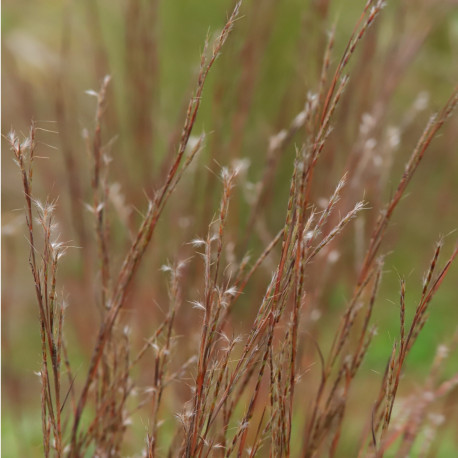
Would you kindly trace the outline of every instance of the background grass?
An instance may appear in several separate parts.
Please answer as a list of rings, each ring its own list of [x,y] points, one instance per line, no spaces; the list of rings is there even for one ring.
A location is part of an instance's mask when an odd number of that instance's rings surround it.
[[[83,91],[98,88],[105,73],[112,75],[104,134],[107,140],[115,135],[109,181],[118,182],[128,207],[145,208],[144,192],[151,192],[163,172],[160,165],[177,144],[186,104],[194,84],[205,37],[219,32],[232,6],[231,2],[158,2],[153,24],[148,23],[147,2],[137,1],[140,13],[135,25],[125,11],[130,3],[104,0],[79,2],[6,0],[2,9],[2,131],[5,135],[12,126],[19,132],[27,132],[31,118],[39,127],[60,133],[39,132],[39,155],[48,158],[36,161],[35,194],[59,199],[57,214],[64,240],[80,245],[74,218],[63,149],[69,148],[74,161],[74,173],[82,189],[77,207],[90,200],[90,163],[81,134],[83,128],[93,129],[94,100]],[[167,279],[157,272],[163,263],[189,254],[188,241],[205,235],[209,219],[217,212],[219,193],[212,192],[220,166],[236,158],[250,158],[246,181],[254,184],[262,177],[269,137],[288,125],[302,108],[307,92],[316,88],[327,31],[336,23],[334,66],[342,52],[363,5],[361,1],[332,2],[326,15],[320,15],[319,2],[246,2],[232,35],[209,77],[193,134],[208,132],[208,140],[189,177],[181,185],[155,235],[154,249],[142,267],[122,318],[134,328],[133,345],[139,347],[161,315],[160,306],[167,298]],[[431,112],[441,107],[458,80],[458,9],[450,2],[394,2],[389,3],[351,63],[352,80],[335,120],[335,130],[317,176],[314,197],[329,195],[355,142],[363,113],[371,109],[383,87],[388,52],[409,35],[414,38],[429,30],[387,103],[385,125],[400,126],[421,92],[429,94],[429,105],[416,113],[403,135],[383,190],[367,189],[368,200],[375,209],[393,193],[406,161]],[[407,317],[412,317],[422,278],[438,236],[456,230],[458,210],[458,119],[454,115],[430,148],[392,222],[382,251],[389,253],[373,318],[379,329],[353,389],[372,402],[399,326],[399,275],[407,279]],[[40,366],[39,331],[24,237],[22,190],[8,149],[2,140],[2,447],[4,456],[41,456],[40,383],[34,373]],[[87,278],[98,274],[89,271],[83,255],[73,254],[63,259],[59,277],[69,303],[65,332],[77,377],[85,372],[97,323],[92,303],[95,294],[92,286],[81,289]],[[451,339],[458,319],[458,270],[455,264],[432,304],[431,317],[408,360],[410,380],[422,379],[427,373],[438,345]],[[321,314],[316,331],[324,351],[330,345],[338,319],[350,294],[355,271],[353,227],[339,247],[341,254],[317,306]],[[300,132],[280,160],[265,214],[266,228],[273,235],[282,225],[295,149],[306,137]],[[252,302],[268,272],[268,266],[234,309],[232,324],[236,333],[243,332],[255,312]],[[354,452],[354,439],[365,420],[358,415],[358,398],[350,401],[339,457]],[[235,189],[229,240],[242,236],[248,219],[249,204],[242,198],[249,190]],[[111,236],[115,263],[120,263],[128,231],[122,224],[113,224]],[[147,417],[139,417],[127,442],[125,454],[139,453]],[[128,33],[150,30],[156,56],[153,63],[143,54],[138,36],[129,41]],[[185,342],[197,343],[192,334],[186,335],[186,323],[198,323],[194,310],[184,307],[176,325]],[[449,457],[457,450],[456,437],[445,431],[436,456]],[[197,274],[186,279],[189,301],[198,294]],[[139,113],[148,111],[146,139],[137,129]],[[452,353],[443,377],[455,372],[457,357]],[[257,235],[252,242],[251,250],[259,254],[265,242]],[[456,390],[445,408],[456,417]],[[92,226],[89,213],[79,210],[83,228]],[[63,101],[62,124],[46,123],[58,120],[58,101]],[[444,251],[453,249],[455,234],[446,237]],[[180,399],[166,400],[166,409],[177,410]],[[134,225],[139,217],[133,209],[128,223]],[[403,381],[406,392],[416,384]],[[165,425],[162,439],[167,443],[168,429]],[[137,91],[141,84],[150,84],[149,89]],[[86,233],[88,245],[94,247],[94,241]]]

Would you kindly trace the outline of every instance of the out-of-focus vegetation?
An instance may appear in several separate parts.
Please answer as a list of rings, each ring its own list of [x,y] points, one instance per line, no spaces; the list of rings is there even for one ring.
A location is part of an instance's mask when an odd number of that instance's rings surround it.
[[[333,340],[354,293],[378,214],[395,195],[406,165],[430,117],[446,104],[458,81],[458,8],[455,1],[389,1],[358,42],[336,84],[348,73],[349,79],[332,115],[313,173],[302,183],[300,174],[311,165],[334,75],[364,7],[364,1],[245,1],[205,81],[189,140],[182,135],[190,97],[197,92],[202,52],[209,63],[235,2],[114,0],[46,1],[5,0],[2,9],[2,133],[7,137],[12,127],[22,142],[34,121],[33,198],[56,203],[54,231],[68,247],[58,266],[56,296],[60,305],[66,303],[63,335],[71,371],[69,379],[62,355],[61,380],[63,445],[70,447],[76,407],[84,387],[100,327],[110,314],[102,302],[114,302],[123,261],[154,198],[167,181],[180,145],[186,157],[195,155],[162,210],[149,247],[125,291],[116,321],[79,426],[79,435],[90,430],[91,422],[104,412],[98,435],[93,430],[79,450],[86,456],[105,456],[101,437],[109,415],[127,424],[112,436],[123,443],[113,453],[125,456],[141,455],[145,448],[162,457],[171,446],[172,455],[223,456],[227,451],[259,446],[258,457],[268,453],[327,456],[329,449],[339,456],[371,455],[371,415],[395,341],[400,353],[400,284],[405,279],[405,332],[414,318],[436,243],[443,235],[443,248],[431,282],[437,278],[455,248],[458,216],[458,116],[452,113],[431,142],[392,217],[376,256],[384,255],[384,267],[375,262],[367,267],[368,283],[355,308],[355,327],[325,378],[323,399],[319,397],[322,367],[331,364]],[[42,354],[39,316],[29,262],[30,240],[25,222],[23,186],[10,149],[11,137],[2,139],[2,451],[5,456],[41,456],[43,452],[42,409]],[[388,448],[384,456],[398,456],[409,442],[412,456],[454,456],[458,447],[454,432],[458,426],[456,377],[457,267],[452,264],[426,312],[429,316],[403,366],[391,421],[385,432],[375,431],[378,449]],[[282,316],[273,328],[259,327],[258,351],[243,369],[253,377],[237,381],[230,402],[211,426],[204,430],[213,397],[217,406],[254,331],[252,326],[273,275],[281,272],[282,247],[291,245],[284,255],[291,263],[300,244],[309,255],[361,199],[367,207],[315,256],[286,266],[278,306]],[[381,276],[369,326],[377,327],[357,374],[350,376],[346,363],[357,347],[376,276]],[[216,317],[214,343],[203,330],[205,301],[214,294],[215,310],[226,290],[231,311]],[[116,381],[130,393],[117,415],[103,406],[104,396],[118,406],[103,380]],[[202,338],[208,346],[208,396],[197,402],[202,364],[193,359],[202,351]],[[347,172],[346,184],[328,219],[318,226],[306,226],[312,212],[320,220],[339,181]],[[150,345],[122,385],[116,364],[134,359],[146,343]],[[284,234],[246,282],[239,282],[283,227]],[[259,397],[245,437],[243,424],[253,392]],[[314,246],[291,242],[304,227]],[[208,245],[213,249],[207,271],[200,255]],[[37,267],[45,245],[37,228]],[[301,293],[299,321],[294,322],[295,294]],[[294,380],[287,382],[291,353],[295,356]],[[109,255],[107,279],[102,260],[105,241]],[[112,76],[103,98],[99,92],[106,75]],[[231,200],[227,216],[221,218],[226,196]],[[103,208],[104,223],[96,223],[97,208]],[[171,335],[155,334],[163,322]],[[208,440],[199,450],[198,430]],[[288,222],[288,201],[297,211]],[[98,171],[93,159],[99,152],[101,159]],[[192,423],[196,404],[204,404]],[[312,438],[323,428],[323,440]],[[247,269],[239,268],[248,253]],[[327,425],[327,408],[334,414]],[[97,124],[102,130],[97,145]],[[218,441],[225,448],[211,449]],[[101,185],[93,185],[98,172]],[[171,265],[171,274],[160,269]]]

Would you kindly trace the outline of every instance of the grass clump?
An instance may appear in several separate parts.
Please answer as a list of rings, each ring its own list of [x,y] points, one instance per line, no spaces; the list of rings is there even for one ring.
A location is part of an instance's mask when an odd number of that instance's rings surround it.
[[[409,354],[422,337],[435,296],[445,280],[458,253],[441,238],[433,249],[417,299],[412,301],[405,277],[399,276],[399,292],[388,291],[397,308],[388,325],[397,330],[390,340],[377,344],[384,356],[371,380],[365,360],[386,321],[376,310],[386,306],[380,298],[393,220],[401,211],[408,220],[406,192],[458,102],[456,87],[438,112],[428,119],[401,172],[397,171],[395,153],[426,106],[423,93],[397,125],[390,124],[390,101],[401,82],[408,60],[419,50],[424,34],[394,36],[396,47],[388,48],[381,82],[369,73],[380,68],[370,55],[382,33],[376,24],[385,2],[368,0],[345,44],[335,49],[338,25],[324,38],[321,30],[313,32],[322,41],[309,61],[319,69],[305,91],[294,82],[268,135],[251,119],[257,82],[261,79],[262,56],[275,23],[276,6],[267,3],[257,12],[256,7],[236,3],[222,28],[204,42],[193,94],[181,110],[182,127],[167,130],[153,99],[159,79],[155,34],[143,22],[145,17],[156,23],[156,7],[127,1],[126,30],[128,70],[124,79],[132,102],[128,125],[111,102],[118,96],[110,76],[102,77],[100,90],[86,92],[96,100],[94,128],[82,131],[87,155],[84,167],[69,129],[65,71],[62,67],[54,107],[63,149],[62,189],[70,198],[40,200],[34,185],[40,137],[47,133],[38,120],[23,139],[12,130],[6,137],[20,172],[25,203],[26,230],[39,327],[42,437],[44,456],[189,456],[407,456],[420,446],[419,456],[432,456],[456,420],[440,402],[456,392],[457,374],[447,374],[448,345],[440,344],[429,369],[421,376],[409,377]],[[97,70],[110,67],[110,55],[97,27],[97,6],[89,7]],[[228,81],[226,51],[233,60],[242,36],[236,87]],[[117,166],[117,142],[107,135],[119,131],[129,136],[120,142],[131,151]],[[328,2],[319,2],[308,14],[326,24],[330,13]],[[198,133],[200,111],[212,110],[212,133]],[[131,161],[140,177],[141,189],[121,172]],[[71,257],[81,272],[59,274]],[[164,147],[154,166],[148,150],[154,145]],[[244,142],[252,143],[255,155],[244,159]],[[75,368],[78,342],[83,347],[81,367]],[[256,150],[258,135],[264,138],[264,150]],[[76,338],[65,338],[69,327]],[[138,199],[143,190],[147,203]],[[253,21],[245,31],[243,21]],[[131,197],[139,210],[129,206]],[[205,160],[211,169],[205,175]]]

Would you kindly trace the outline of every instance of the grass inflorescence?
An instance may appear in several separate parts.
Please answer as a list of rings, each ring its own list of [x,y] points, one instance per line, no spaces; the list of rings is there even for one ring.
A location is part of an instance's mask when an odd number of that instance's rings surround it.
[[[57,226],[62,198],[41,200],[34,186],[40,123],[34,122],[22,140],[13,130],[5,137],[19,167],[25,204],[29,264],[38,312],[43,451],[45,456],[125,456],[128,452],[150,457],[304,456],[408,456],[421,442],[422,456],[433,456],[444,421],[456,426],[456,419],[438,411],[440,400],[457,389],[458,376],[442,374],[449,348],[441,343],[425,379],[415,379],[415,393],[404,394],[413,385],[409,375],[409,354],[421,337],[432,309],[433,300],[447,276],[458,253],[456,246],[442,259],[445,243],[441,237],[434,250],[415,304],[406,278],[399,276],[400,292],[392,291],[397,332],[387,346],[381,372],[363,397],[365,360],[383,324],[373,318],[381,304],[380,295],[391,242],[388,237],[394,215],[406,210],[405,197],[418,169],[458,104],[456,87],[437,114],[430,116],[400,175],[393,165],[393,155],[421,108],[416,102],[402,123],[394,127],[388,122],[389,100],[402,78],[401,51],[392,48],[381,94],[352,119],[359,119],[351,149],[339,151],[339,142],[345,143],[352,96],[359,99],[367,74],[355,60],[377,40],[377,22],[386,2],[368,0],[342,50],[335,50],[337,23],[320,46],[318,75],[301,99],[298,112],[267,135],[258,182],[249,182],[250,160],[240,158],[243,138],[233,138],[220,150],[217,142],[226,143],[217,127],[228,119],[234,134],[250,136],[249,112],[254,101],[245,91],[255,89],[260,63],[248,57],[263,52],[269,22],[249,32],[241,52],[245,63],[233,109],[226,114],[221,99],[226,82],[217,67],[239,25],[257,10],[237,2],[220,31],[204,42],[192,96],[181,110],[182,127],[175,130],[155,176],[142,189],[147,200],[132,212],[127,197],[137,195],[136,182],[125,196],[116,178],[117,139],[106,140],[117,122],[110,89],[116,76],[104,76],[99,90],[87,92],[96,99],[93,131],[84,130],[87,169],[77,160],[64,113],[67,100],[60,85],[56,95],[56,113],[64,151],[66,184],[70,199],[70,226]],[[129,0],[127,43],[140,45],[141,54],[132,54],[126,81],[139,108],[132,128],[131,161],[139,161],[160,131],[156,110],[141,97],[153,97],[157,51],[147,28],[140,27],[139,5]],[[82,333],[78,319],[88,323],[86,360],[76,368],[65,330]],[[80,293],[67,296],[65,275],[62,280],[58,268],[71,257],[85,267],[77,282]],[[201,105],[212,96],[212,89],[216,131],[198,134]],[[341,271],[348,292],[344,306],[329,307],[327,293],[341,285]],[[423,34],[399,41],[408,55],[417,51]],[[317,2],[315,13],[325,22],[329,2]],[[266,3],[263,15],[274,22],[274,6]],[[148,284],[149,306],[140,306],[144,285]],[[199,192],[206,152],[210,168]],[[100,45],[98,68],[110,60]],[[153,20],[155,9],[144,5],[146,17]],[[149,74],[140,72],[142,52]],[[326,167],[339,169],[335,182]],[[277,178],[288,173],[287,188]],[[351,431],[354,424],[361,425],[357,438]],[[102,43],[94,25],[92,39]],[[335,154],[343,154],[344,161],[332,160]],[[391,185],[391,194],[385,199],[386,184]],[[67,317],[67,307],[79,310]],[[144,441],[134,442],[140,433]]]

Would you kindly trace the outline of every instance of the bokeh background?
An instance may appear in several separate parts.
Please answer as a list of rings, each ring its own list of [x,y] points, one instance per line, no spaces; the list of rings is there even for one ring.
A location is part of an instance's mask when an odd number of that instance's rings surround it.
[[[105,74],[112,77],[103,129],[104,140],[111,143],[110,184],[113,264],[118,267],[147,199],[161,181],[179,140],[188,99],[194,87],[205,37],[218,34],[234,4],[230,1],[90,0],[2,1],[2,135],[13,129],[26,135],[32,119],[38,128],[38,156],[34,178],[35,196],[58,200],[57,217],[62,239],[74,246],[60,264],[59,285],[69,305],[64,329],[76,373],[85,374],[98,323],[96,251],[91,215],[83,205],[91,200],[90,167],[83,131],[93,129],[95,98],[84,91],[98,89]],[[288,126],[302,109],[308,92],[316,90],[328,31],[335,25],[336,34],[331,66],[337,63],[363,6],[363,1],[250,0],[243,3],[241,16],[210,75],[193,135],[207,132],[206,145],[168,207],[132,291],[123,319],[133,328],[133,345],[139,348],[162,316],[161,305],[167,299],[167,282],[159,266],[194,254],[187,242],[198,236],[203,237],[219,203],[218,175],[220,168],[242,158],[250,163],[233,200],[229,238],[240,257],[256,184],[263,176],[271,137]],[[336,248],[338,259],[325,277],[310,275],[309,284],[321,282],[316,307],[316,334],[326,349],[355,277],[359,246],[369,232],[376,211],[395,189],[406,161],[430,115],[444,103],[458,81],[458,6],[456,1],[391,0],[355,54],[350,67],[351,80],[334,122],[334,131],[324,152],[313,192],[316,199],[330,195],[345,167],[364,149],[360,142],[372,149],[369,161],[358,173],[362,182],[354,199],[362,198],[361,188],[375,213],[358,221]],[[421,290],[422,277],[440,235],[446,235],[444,252],[450,252],[455,244],[458,219],[458,118],[455,114],[433,142],[393,220],[383,251],[389,255],[374,316],[379,329],[358,380],[359,397],[351,399],[341,453],[350,453],[362,422],[357,405],[371,403],[399,327],[398,312],[399,277],[406,277],[409,317]],[[28,261],[21,183],[6,142],[2,138],[2,456],[41,456],[40,382],[34,371],[39,370],[40,360],[38,319]],[[451,342],[458,322],[458,269],[455,265],[434,301],[431,317],[409,360],[409,381],[403,381],[407,391],[428,372],[438,344]],[[263,205],[262,220],[251,239],[250,249],[255,255],[282,225],[296,146],[307,138],[299,131],[284,152],[273,160],[279,161]],[[256,310],[254,300],[272,271],[268,263],[233,313],[234,331],[243,332]],[[183,335],[183,358],[196,341],[199,317],[190,306],[177,319],[178,333]],[[137,415],[128,439],[125,455],[141,452],[147,416]],[[452,428],[444,427],[437,456],[452,457],[458,448]],[[184,279],[187,300],[193,300],[201,287],[198,268]],[[446,423],[457,424],[458,393],[454,391],[441,408],[448,414]],[[458,368],[457,352],[451,352],[444,378]],[[181,399],[168,399],[165,407],[173,413],[179,409]],[[148,383],[148,364],[138,373],[139,385]]]

